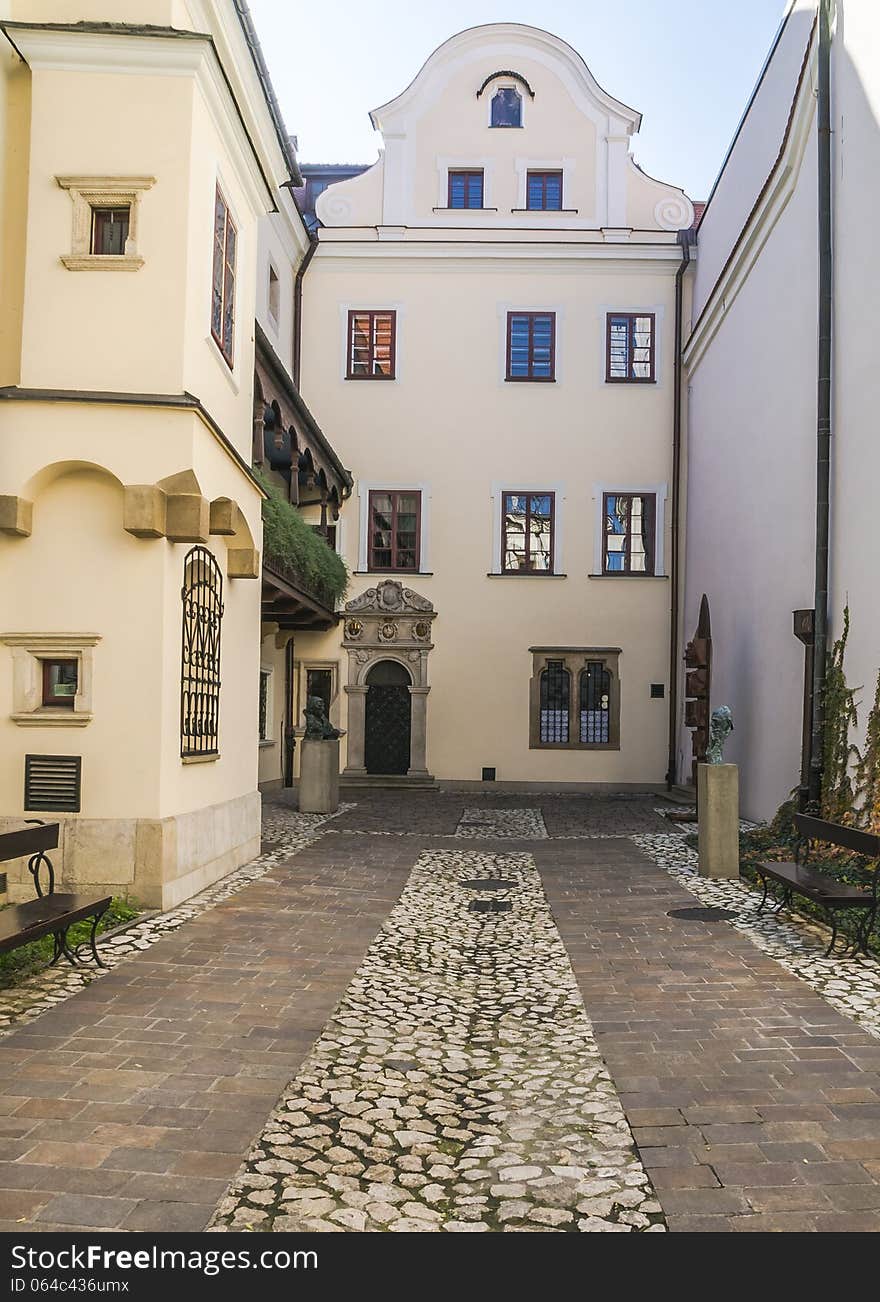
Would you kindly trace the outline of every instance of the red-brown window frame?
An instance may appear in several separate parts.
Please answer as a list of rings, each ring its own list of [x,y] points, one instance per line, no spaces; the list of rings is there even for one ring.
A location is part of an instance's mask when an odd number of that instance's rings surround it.
[[[346,380],[373,380],[380,381],[396,379],[396,309],[350,309],[348,313],[346,371]],[[352,349],[354,322],[356,318],[365,316],[370,318],[369,331],[371,352],[369,361],[370,371],[365,374],[354,374],[352,367]],[[391,322],[390,370],[389,374],[373,373],[372,368],[375,359],[373,350],[375,333],[374,322],[376,317],[389,317]]]
[[[606,383],[643,384],[656,382],[655,366],[656,350],[656,314],[652,312],[632,312],[615,311],[606,313]],[[630,323],[628,341],[627,369],[631,371],[633,364],[635,322],[638,318],[651,320],[651,328],[649,358],[650,374],[646,376],[612,376],[611,371],[611,332],[612,320],[627,319]]]
[[[501,492],[501,550],[500,561],[501,573],[515,575],[553,575],[555,571],[555,529],[556,523],[555,500],[555,491],[508,489]],[[531,515],[529,503],[532,497],[550,497],[550,541],[549,566],[547,570],[508,568],[504,562],[507,550],[506,499],[511,496],[525,497],[527,502],[524,533],[526,558],[528,561],[530,550],[529,544],[530,536],[528,524]]]
[[[556,311],[509,311],[507,315],[506,354],[506,382],[555,382],[556,340]],[[550,376],[538,376],[530,374],[523,376],[511,374],[512,353],[511,349],[512,321],[514,317],[526,317],[529,321],[529,368],[531,373],[534,366],[534,318],[549,317],[551,322],[550,359]]]
[[[603,533],[602,554],[602,574],[616,577],[654,577],[656,570],[656,529],[657,525],[656,504],[657,494],[628,490],[609,490],[602,493],[602,529]],[[643,515],[649,524],[646,533],[646,570],[630,570],[629,565],[629,555],[627,551],[611,554],[624,556],[625,568],[618,570],[608,568],[608,540],[610,535],[607,529],[608,508],[607,503],[610,497],[631,499],[627,522],[631,521],[631,502],[633,498],[641,498],[643,502]],[[628,532],[625,537],[632,536]]]
[[[213,247],[211,317],[211,334],[229,368],[233,369],[234,361],[235,299],[236,277],[235,264],[228,261],[229,233],[231,228],[235,244],[235,255],[237,251],[237,227],[232,218],[230,208],[219,185],[217,185],[215,191],[214,220],[212,234]],[[220,314],[219,333],[214,329],[213,298],[218,260],[222,269],[220,300]],[[231,328],[228,350],[224,342],[224,324],[227,306],[230,306]],[[217,217],[219,204],[223,207],[224,216],[223,237],[222,244],[217,237]]]
[[[51,669],[53,665],[66,664],[72,664],[76,666],[77,676],[77,685],[79,689],[79,662],[76,657],[62,656],[42,660],[42,683],[41,702],[44,707],[58,708],[57,707],[73,709],[75,704],[75,694],[58,696],[51,690]]]
[[[485,196],[485,174],[483,168],[454,168],[448,170],[447,199],[447,207],[452,210],[452,187],[453,177],[465,177],[465,200],[468,196],[470,178],[479,176],[481,183],[481,189],[480,193],[481,203],[470,210],[482,209]],[[469,210],[471,206],[466,202],[461,211]]]
[[[562,211],[564,206],[564,173],[562,169],[531,169],[526,172],[526,184],[524,200],[525,211]],[[559,178],[559,208],[548,208],[546,204],[547,192],[547,179],[551,176]],[[542,205],[538,208],[532,207],[529,202],[530,180],[536,177],[542,177]]]
[[[384,489],[378,488],[369,490],[368,504],[367,537],[367,563],[368,573],[416,573],[420,572],[421,556],[421,531],[422,495],[420,490],[400,489]],[[397,549],[397,528],[398,500],[399,496],[414,496],[417,500],[415,535],[415,565],[411,567],[400,567],[395,564]],[[373,522],[373,500],[376,495],[389,496],[392,500],[391,541],[392,564],[388,566],[379,566],[374,563]]]

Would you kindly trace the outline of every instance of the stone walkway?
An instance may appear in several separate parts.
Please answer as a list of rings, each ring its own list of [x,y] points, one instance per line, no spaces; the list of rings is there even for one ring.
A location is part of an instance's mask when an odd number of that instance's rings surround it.
[[[266,854],[171,915],[145,921],[108,944],[116,967],[105,975],[54,973],[0,996],[0,1015],[18,1023],[0,1042],[0,1230],[90,1228],[134,1230],[281,1229],[444,1231],[869,1230],[880,1228],[880,968],[873,962],[821,958],[822,929],[797,919],[753,919],[754,896],[738,883],[706,883],[693,876],[693,854],[647,798],[359,792],[334,820],[308,822],[281,802],[266,804]],[[694,896],[738,910],[733,923],[687,923],[666,916]],[[493,883],[475,890],[460,885],[469,878]]]

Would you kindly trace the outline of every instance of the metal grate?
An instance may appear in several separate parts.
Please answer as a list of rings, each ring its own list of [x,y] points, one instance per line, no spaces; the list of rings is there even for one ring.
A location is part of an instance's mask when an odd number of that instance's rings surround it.
[[[187,555],[184,565],[184,582],[181,592],[183,606],[180,739],[182,756],[217,754],[218,750],[220,675],[220,639],[223,610],[221,572],[212,552],[198,544]]]
[[[569,720],[570,674],[566,669],[562,660],[548,660],[545,668],[540,675],[540,725],[539,738],[541,743],[567,743],[569,739]]]
[[[496,780],[496,767],[482,767],[482,781],[487,782]]]
[[[30,811],[79,812],[81,807],[81,776],[82,756],[37,755],[27,754],[25,758],[24,809]]]
[[[610,739],[610,709],[611,675],[603,662],[590,661],[580,675],[580,742],[590,744],[608,744]]]

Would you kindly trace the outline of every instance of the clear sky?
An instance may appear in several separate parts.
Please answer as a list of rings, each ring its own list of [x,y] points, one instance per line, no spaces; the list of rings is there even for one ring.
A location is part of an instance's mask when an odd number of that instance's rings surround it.
[[[250,0],[250,6],[289,131],[299,137],[299,158],[306,162],[373,162],[379,141],[367,113],[401,93],[436,46],[461,29],[489,22],[514,21],[545,28],[567,41],[582,55],[601,87],[643,113],[643,127],[633,144],[634,157],[651,175],[681,186],[696,200],[707,196],[785,10],[787,0],[653,0],[445,0],[441,3],[407,0]]]

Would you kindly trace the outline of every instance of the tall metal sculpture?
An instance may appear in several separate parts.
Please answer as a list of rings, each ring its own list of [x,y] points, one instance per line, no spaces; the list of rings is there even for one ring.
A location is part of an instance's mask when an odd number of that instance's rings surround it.
[[[694,637],[687,645],[684,658],[687,669],[685,693],[685,726],[693,730],[692,743],[692,782],[696,785],[698,763],[706,762],[710,738],[710,704],[712,647],[710,612],[707,595],[703,594],[701,602],[698,623]]]

